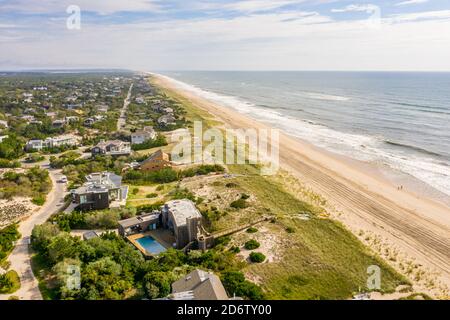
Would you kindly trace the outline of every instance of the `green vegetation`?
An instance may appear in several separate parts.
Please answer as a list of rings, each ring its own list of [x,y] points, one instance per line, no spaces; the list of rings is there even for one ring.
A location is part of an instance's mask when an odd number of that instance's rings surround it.
[[[265,261],[266,257],[263,253],[255,252],[251,252],[249,256],[251,262],[257,263],[261,263],[261,262]]]
[[[21,236],[17,228],[17,224],[13,224],[1,229],[0,230],[0,266],[4,265],[5,262],[8,256],[13,249],[14,248],[14,244],[13,243],[18,240]]]
[[[252,300],[260,300],[264,299],[263,293],[259,287],[253,283],[246,280],[244,276],[241,272],[234,271],[230,271],[223,274],[221,279],[226,290],[230,296],[236,296],[245,297]]]
[[[11,171],[5,173],[0,181],[0,198],[5,199],[9,199],[16,196],[29,197],[34,198],[37,203],[40,203],[42,198],[46,199],[45,196],[51,189],[52,184],[47,170],[36,167],[30,169],[24,173],[18,173]]]
[[[158,194],[156,193],[150,193],[146,195],[146,198],[154,198],[158,197]]]
[[[43,161],[45,158],[44,156],[37,154],[29,154],[25,160],[28,163],[34,163]]]
[[[19,168],[21,167],[21,163],[18,161],[13,161],[5,159],[0,159],[0,168]]]
[[[150,260],[145,260],[141,253],[130,244],[120,237],[112,233],[105,234],[98,238],[83,241],[59,230],[57,226],[50,223],[35,227],[32,233],[32,246],[37,252],[37,258],[33,259],[41,262],[38,269],[47,277],[41,278],[47,294],[58,299],[123,299],[160,298],[166,296],[170,291],[170,284],[195,268],[199,268],[214,271],[228,280],[226,288],[231,296],[234,292],[246,298],[253,299],[258,299],[262,297],[261,288],[245,280],[238,270],[242,268],[242,262],[238,261],[233,253],[219,246],[204,253],[200,251],[192,251],[188,254],[171,249]],[[79,266],[81,273],[81,289],[70,289],[65,286],[67,275],[67,269],[68,265]],[[52,286],[50,279],[58,279]]]
[[[182,170],[176,171],[170,168],[167,168],[156,171],[142,171],[136,170],[128,171],[124,176],[124,181],[138,185],[145,185],[157,183],[168,183],[180,180],[187,177],[191,177],[201,175],[205,175],[214,172],[223,172],[224,168],[219,165],[202,165]]]
[[[24,147],[24,142],[19,139],[14,135],[9,135],[8,137],[3,140],[0,144],[0,158],[11,160],[20,158],[24,153],[23,149]]]
[[[144,150],[154,148],[168,145],[166,138],[164,135],[158,134],[158,136],[154,139],[150,139],[146,141],[141,144],[134,144],[131,146],[134,151]]]
[[[246,250],[252,250],[256,249],[260,247],[260,243],[257,241],[253,239],[252,239],[248,241],[247,241],[244,246]]]
[[[247,229],[246,232],[249,233],[254,233],[258,232],[258,229],[254,227],[251,227]]]
[[[12,270],[9,271],[2,275],[0,273],[0,294],[10,294],[16,292],[20,287],[20,279],[16,271]]]
[[[234,201],[230,203],[230,207],[232,208],[239,209],[243,209],[248,207],[248,204],[245,199],[240,198],[240,199]]]
[[[131,207],[129,208],[117,208],[85,212],[74,211],[70,213],[61,213],[52,217],[52,221],[56,222],[60,229],[67,232],[71,231],[73,229],[105,229],[105,230],[117,228],[119,220],[129,218],[135,216],[137,213],[137,209]]]

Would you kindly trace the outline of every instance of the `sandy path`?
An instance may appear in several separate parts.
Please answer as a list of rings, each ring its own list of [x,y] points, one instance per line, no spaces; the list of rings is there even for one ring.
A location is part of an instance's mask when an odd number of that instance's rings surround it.
[[[344,213],[341,220],[353,230],[370,230],[385,238],[397,248],[422,265],[440,273],[439,279],[450,287],[450,208],[444,205],[405,191],[399,191],[396,187],[376,176],[373,173],[352,161],[345,161],[341,158],[328,153],[296,138],[280,133],[280,163],[309,187],[326,198],[329,203]],[[228,108],[218,106],[178,87],[164,78],[159,77],[155,80],[158,85],[173,90],[182,95],[197,106],[207,111],[225,123],[226,127],[237,128],[268,128],[267,126],[251,119]]]

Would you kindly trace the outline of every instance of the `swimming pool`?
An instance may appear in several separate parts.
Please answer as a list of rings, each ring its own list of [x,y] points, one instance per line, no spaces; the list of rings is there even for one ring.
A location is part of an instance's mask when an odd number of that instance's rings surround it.
[[[149,253],[154,254],[158,254],[162,252],[166,251],[166,248],[164,247],[152,237],[150,236],[146,236],[135,240],[141,246]]]

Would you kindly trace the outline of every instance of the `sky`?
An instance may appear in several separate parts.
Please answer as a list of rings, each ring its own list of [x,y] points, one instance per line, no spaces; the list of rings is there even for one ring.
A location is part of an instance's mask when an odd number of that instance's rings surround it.
[[[143,71],[176,70],[345,70],[450,71],[450,0],[370,0],[366,1],[350,0],[156,0],[0,0],[0,70],[103,68],[119,68]],[[74,4],[80,10],[79,21],[73,8]]]

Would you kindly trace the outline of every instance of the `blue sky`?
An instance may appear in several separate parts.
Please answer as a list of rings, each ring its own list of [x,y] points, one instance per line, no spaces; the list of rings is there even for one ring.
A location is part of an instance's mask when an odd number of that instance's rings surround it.
[[[450,0],[394,0],[390,1],[326,0],[182,0],[42,0],[38,1],[20,0],[0,0],[0,70],[39,68],[129,68],[137,70],[417,70],[450,71]],[[69,5],[78,5],[81,11],[81,29],[67,30],[66,21],[69,16],[66,10]]]

